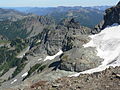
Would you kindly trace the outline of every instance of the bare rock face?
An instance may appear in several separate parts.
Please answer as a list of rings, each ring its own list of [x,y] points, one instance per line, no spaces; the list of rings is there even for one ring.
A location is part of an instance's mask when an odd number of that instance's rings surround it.
[[[36,38],[41,40],[41,44],[37,46],[37,48],[32,52],[38,53],[42,53],[46,52],[48,55],[52,55],[56,54],[59,50],[60,49],[65,52],[61,58],[60,69],[68,71],[75,71],[77,72],[82,71],[93,68],[99,65],[100,65],[101,60],[100,58],[96,56],[95,50],[94,48],[84,49],[82,45],[88,42],[89,42],[90,38],[88,37],[89,33],[90,35],[91,29],[78,25],[80,24],[75,24],[78,23],[73,20],[75,19],[70,19],[69,21],[68,19],[61,23],[63,23],[63,25],[58,25],[54,27],[50,28],[48,28],[44,29],[42,33]]]
[[[118,6],[120,6],[120,0],[117,5]]]
[[[105,11],[104,19],[100,24],[96,25],[94,30],[92,30],[92,34],[94,34],[98,33],[102,30],[108,26],[110,26],[114,24],[118,24],[119,26],[120,22],[120,1],[116,6],[109,8],[106,10]]]
[[[96,57],[96,52],[94,48],[74,48],[70,50],[66,52],[65,52],[61,58],[61,60],[60,69],[68,71],[72,71],[79,72],[93,68],[97,67],[101,63],[102,59],[100,59],[97,55]]]
[[[37,54],[37,53],[41,54],[55,55],[59,50],[60,49],[64,52],[65,52],[61,58],[60,57],[61,61],[59,69],[60,68],[62,70],[71,71],[75,71],[77,72],[82,71],[93,68],[99,65],[100,65],[101,60],[100,58],[96,56],[95,50],[94,48],[90,48],[86,49],[82,45],[88,42],[89,42],[90,38],[88,36],[90,33],[91,31],[92,30],[86,27],[80,26],[81,25],[73,20],[75,19],[66,19],[68,20],[64,20],[61,25],[58,25],[54,27],[51,27],[44,29],[42,33],[36,37],[34,37],[33,41],[37,41],[35,40],[37,37],[37,40],[41,40],[41,44],[37,46],[35,44],[33,47],[36,46],[36,47],[37,48],[32,51]]]
[[[34,37],[34,38],[33,42],[34,40],[35,42],[36,38],[40,40],[41,40],[41,45],[38,46],[38,48],[42,48],[41,47],[45,49],[47,52],[47,54],[52,55],[53,55],[59,51],[59,49],[62,49],[63,51],[67,51],[71,49],[75,46],[77,45],[74,45],[78,43],[76,42],[77,43],[72,43],[75,41],[79,39],[80,37],[81,36],[81,40],[82,40],[82,36],[81,35],[86,35],[86,36],[83,37],[86,38],[87,38],[88,33],[89,35],[91,31],[92,30],[86,27],[80,26],[81,25],[77,24],[76,23],[72,18],[70,21],[66,21],[65,20],[64,25],[57,25],[52,27],[48,27],[43,30],[38,36]],[[80,44],[76,46],[81,46]]]
[[[117,6],[113,7],[110,8],[105,11],[106,14],[105,14],[104,18],[105,22],[102,28],[103,30],[107,25],[110,26],[115,23],[120,24],[120,4],[118,2]]]
[[[77,22],[72,18],[71,19],[67,18],[68,19],[64,19],[61,23],[61,25],[63,25],[67,27],[69,30],[69,28],[80,29],[80,24]]]

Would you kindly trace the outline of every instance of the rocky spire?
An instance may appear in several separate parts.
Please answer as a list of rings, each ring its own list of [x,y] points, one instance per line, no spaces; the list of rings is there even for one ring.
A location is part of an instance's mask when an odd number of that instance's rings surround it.
[[[62,20],[60,24],[63,25],[68,28],[80,29],[80,23],[78,23],[78,22],[73,19],[75,18],[66,18],[68,19],[64,19],[63,22]]]

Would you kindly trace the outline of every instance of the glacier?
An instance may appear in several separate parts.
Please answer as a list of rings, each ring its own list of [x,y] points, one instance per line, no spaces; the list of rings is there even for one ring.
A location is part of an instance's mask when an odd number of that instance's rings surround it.
[[[120,25],[113,25],[110,27],[111,26],[107,27],[98,34],[88,36],[91,38],[90,42],[87,42],[89,43],[83,45],[85,48],[90,47],[95,47],[97,51],[97,56],[99,56],[99,57],[104,59],[100,66],[97,67],[92,69],[86,70],[82,72],[77,73],[73,75],[71,75],[68,77],[76,76],[76,77],[80,75],[81,74],[90,74],[95,72],[99,72],[105,70],[105,69],[110,67],[111,66],[113,67],[120,66]]]

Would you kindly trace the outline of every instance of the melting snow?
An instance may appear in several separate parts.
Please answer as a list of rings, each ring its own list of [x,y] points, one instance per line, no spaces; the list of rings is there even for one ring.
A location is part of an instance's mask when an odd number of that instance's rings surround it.
[[[38,61],[41,61],[42,59],[43,58],[39,58]]]
[[[11,83],[12,84],[16,82],[17,80],[18,79],[14,79]]]
[[[111,66],[116,67],[116,66],[120,66],[120,25],[116,26],[108,27],[101,31],[101,33],[95,35],[89,36],[92,38],[90,42],[84,45],[84,47],[96,47],[97,51],[97,56],[98,56],[104,59],[104,60],[101,65],[95,68],[81,72],[70,76],[70,77],[73,76],[79,76],[80,74],[91,73],[102,71]]]
[[[41,42],[41,40],[39,40],[35,43],[37,43]]]
[[[44,61],[51,60],[55,59],[55,58],[63,53],[63,51],[62,50],[58,50],[60,51],[56,54],[52,56],[47,56],[44,60]]]
[[[22,77],[26,77],[28,74],[28,72],[27,72],[23,74]]]

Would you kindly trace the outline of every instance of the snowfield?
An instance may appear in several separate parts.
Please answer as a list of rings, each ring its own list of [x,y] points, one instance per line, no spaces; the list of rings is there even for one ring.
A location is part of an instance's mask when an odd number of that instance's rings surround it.
[[[22,77],[26,77],[28,74],[28,72],[27,72],[23,74]]]
[[[91,37],[91,41],[88,43],[82,46],[86,47],[84,48],[89,47],[95,47],[97,50],[97,56],[99,56],[99,57],[104,59],[104,60],[101,65],[95,68],[81,72],[70,76],[70,77],[73,76],[79,76],[81,74],[90,73],[88,74],[92,73],[102,71],[111,66],[116,67],[116,66],[120,66],[120,25],[114,25],[116,26],[112,25],[114,26],[108,27],[106,28],[99,33],[99,34],[89,36]]]
[[[43,58],[39,58],[38,61],[41,61],[42,59]]]
[[[44,60],[44,61],[51,60],[55,59],[55,58],[63,53],[63,51],[62,50],[58,50],[60,51],[56,54],[52,56],[47,56]]]

